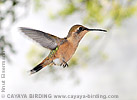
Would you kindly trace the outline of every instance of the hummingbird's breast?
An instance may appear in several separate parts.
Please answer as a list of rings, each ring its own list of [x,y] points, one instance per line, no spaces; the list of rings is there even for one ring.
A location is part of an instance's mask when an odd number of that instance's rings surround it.
[[[63,59],[67,62],[68,61],[69,61],[71,57],[72,57],[76,50],[77,46],[78,45],[75,45],[72,43],[68,41],[66,42],[65,42],[61,45],[60,45],[57,53],[60,60]]]

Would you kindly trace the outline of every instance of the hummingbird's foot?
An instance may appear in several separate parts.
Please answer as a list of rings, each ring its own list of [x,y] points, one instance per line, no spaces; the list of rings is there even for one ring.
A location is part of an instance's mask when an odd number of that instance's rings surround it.
[[[64,67],[62,68],[68,67],[68,64],[64,61],[59,65],[62,66]]]
[[[52,64],[55,65],[57,64],[52,61]]]

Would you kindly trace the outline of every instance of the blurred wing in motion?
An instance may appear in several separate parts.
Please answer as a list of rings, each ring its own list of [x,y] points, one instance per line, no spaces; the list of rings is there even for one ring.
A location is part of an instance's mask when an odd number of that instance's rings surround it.
[[[41,31],[33,29],[22,27],[20,27],[20,29],[24,34],[25,32],[25,36],[26,35],[34,40],[44,47],[49,49],[52,50],[56,48],[58,44],[57,45],[57,41],[61,38],[59,38],[55,36]]]

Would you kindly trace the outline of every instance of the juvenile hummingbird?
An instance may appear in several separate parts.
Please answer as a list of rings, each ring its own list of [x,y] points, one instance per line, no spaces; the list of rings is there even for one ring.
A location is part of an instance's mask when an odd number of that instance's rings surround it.
[[[48,56],[39,64],[31,70],[30,69],[30,74],[33,74],[39,71],[43,68],[47,66],[48,65],[59,65],[65,67],[63,68],[68,67],[68,65],[67,63],[71,58],[75,52],[77,48],[80,41],[87,32],[92,31],[100,31],[107,32],[106,30],[100,29],[90,29],[81,25],[75,25],[71,27],[69,31],[67,36],[64,38],[60,38],[58,37],[45,32],[40,31],[35,29],[26,28],[24,27],[20,27],[20,30],[26,35],[31,38],[35,41],[39,43],[42,46],[50,50],[51,50]]]

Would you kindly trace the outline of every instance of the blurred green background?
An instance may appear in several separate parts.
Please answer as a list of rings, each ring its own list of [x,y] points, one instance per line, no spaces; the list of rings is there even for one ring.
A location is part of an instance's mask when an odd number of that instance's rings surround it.
[[[137,94],[137,46],[137,27],[136,29],[137,21],[137,0],[30,0],[0,0],[0,54],[4,49],[6,52],[6,56],[7,64],[6,69],[9,69],[9,71],[13,71],[17,75],[16,71],[22,75],[20,75],[24,81],[36,82],[38,86],[38,82],[51,82],[54,87],[57,88],[58,84],[66,84],[67,89],[77,87],[84,89],[85,91],[90,88],[89,86],[86,87],[87,83],[91,84],[91,91],[92,90],[98,93],[114,93],[120,95],[119,100],[137,100],[136,92]],[[58,66],[49,66],[30,78],[26,74],[26,70],[30,69],[37,65],[40,62],[48,55],[49,51],[41,47],[27,38],[18,31],[18,27],[28,27],[42,30],[61,37],[65,37],[70,28],[73,24],[81,24],[90,28],[100,28],[109,30],[107,33],[95,32],[89,32],[82,40],[75,54],[69,62],[69,67],[64,69]],[[8,73],[10,78],[12,73],[11,73]],[[28,69],[25,68],[29,65]],[[67,86],[71,84],[68,88]],[[83,85],[85,88],[82,88]],[[12,67],[11,69],[8,67]],[[94,89],[92,88],[94,85]],[[12,69],[19,69],[15,70]]]

